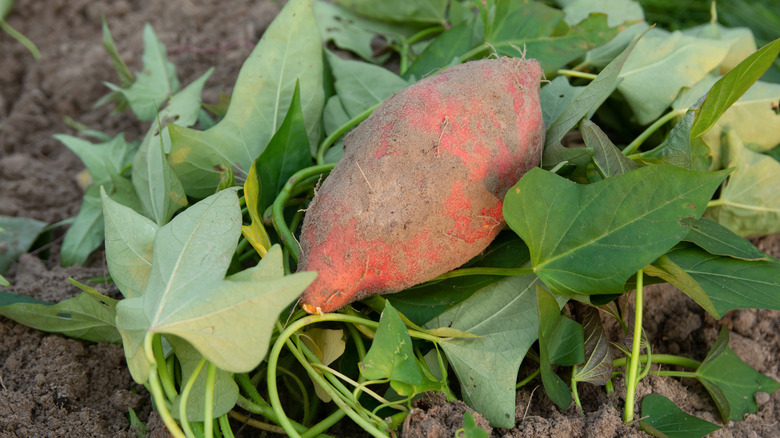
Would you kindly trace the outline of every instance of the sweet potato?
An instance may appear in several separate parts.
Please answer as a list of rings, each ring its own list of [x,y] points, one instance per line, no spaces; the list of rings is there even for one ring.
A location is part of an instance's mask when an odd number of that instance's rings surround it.
[[[298,271],[318,271],[318,277],[300,298],[307,312],[328,312],[371,295],[398,292],[458,267],[483,251],[503,227],[502,204],[505,193],[525,172],[539,164],[545,133],[539,101],[539,88],[542,72],[536,60],[502,58],[470,62],[453,67],[408,87],[386,101],[345,138],[343,157],[317,192],[305,215],[300,242],[301,250]]]

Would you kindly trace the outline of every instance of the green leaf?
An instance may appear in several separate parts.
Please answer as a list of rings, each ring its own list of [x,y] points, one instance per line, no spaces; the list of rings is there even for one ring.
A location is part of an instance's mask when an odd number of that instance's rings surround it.
[[[360,364],[360,372],[368,380],[389,379],[390,385],[399,395],[408,396],[440,388],[442,383],[428,379],[422,372],[413,351],[411,339],[403,322],[398,313],[388,301],[381,315],[375,338],[368,352]]]
[[[759,152],[765,152],[780,144],[780,134],[773,127],[776,122],[777,114],[773,108],[780,99],[780,84],[758,81],[722,115],[713,128],[694,141],[705,143],[712,160],[711,169],[716,169],[726,166],[721,157],[726,151],[720,150],[728,148],[723,140],[725,131],[731,131],[738,137],[752,150]],[[677,108],[684,108],[689,105],[692,99],[706,93],[719,78],[711,75],[689,90],[683,91],[673,105]]]
[[[106,261],[112,279],[122,293],[126,298],[139,297],[145,288],[151,272],[154,237],[159,227],[153,222],[133,210],[109,198],[105,190],[101,190],[102,205],[105,228]]]
[[[661,115],[673,102],[682,88],[692,86],[702,79],[722,62],[728,52],[729,44],[721,41],[685,35],[678,31],[670,33],[660,29],[651,29],[638,43],[635,49],[625,62],[618,89],[627,100],[639,123],[643,125],[651,122]]]
[[[138,205],[138,199],[129,180],[121,176],[123,170],[129,165],[136,150],[135,146],[125,141],[123,133],[107,142],[96,144],[71,136],[58,134],[54,136],[79,157],[85,165],[92,179],[92,184],[85,192],[80,210],[70,228],[66,233],[61,252],[61,265],[66,266],[83,263],[92,251],[99,247],[103,240],[103,226],[102,209],[99,192],[99,186],[104,185],[109,193],[117,192],[124,203],[133,206]]]
[[[445,13],[448,2],[447,0],[400,0],[392,2],[385,2],[370,0],[336,0],[336,3],[352,10],[358,14],[363,16],[382,21],[399,22],[403,23],[408,22],[421,23],[442,24],[445,20]]]
[[[640,153],[640,158],[643,163],[650,164],[668,164],[691,169],[693,158],[690,132],[695,116],[695,109],[689,109],[681,120],[674,126],[665,140],[656,147],[651,150]]]
[[[720,196],[707,211],[707,216],[742,236],[780,232],[780,193],[777,189],[780,185],[780,162],[769,156],[752,151],[745,147],[741,140],[732,130],[724,134],[724,143],[727,149],[727,164],[734,169],[720,192]]]
[[[606,43],[589,51],[586,55],[583,64],[593,66],[599,68],[603,68],[624,50],[628,45],[634,41],[650,28],[650,25],[642,21],[624,28],[624,29],[619,28],[619,33],[612,39]]]
[[[482,414],[494,427],[513,427],[515,423],[515,385],[520,364],[529,348],[537,338],[538,324],[535,289],[538,279],[532,275],[508,277],[482,288],[465,300],[451,307],[426,323],[425,328],[450,327],[480,336],[479,338],[464,338],[444,339],[439,342],[460,381],[463,400],[471,407]]]
[[[492,27],[485,37],[486,42],[502,55],[517,57],[530,57],[538,60],[545,72],[550,72],[585,54],[589,50],[607,42],[617,34],[617,29],[607,27],[607,17],[602,14],[591,14],[578,23],[569,27],[563,20],[564,12],[536,2],[520,3],[501,2],[496,6],[495,17]]]
[[[609,340],[605,334],[598,309],[594,307],[588,306],[585,311],[583,322],[583,329],[585,338],[584,347],[586,359],[585,363],[577,368],[572,380],[578,382],[588,382],[597,385],[604,385],[611,377],[613,367],[612,362],[613,359]]]
[[[696,138],[702,135],[715,125],[721,115],[745,93],[764,73],[769,68],[780,53],[780,38],[763,47],[748,57],[722,78],[713,86],[701,107],[691,130],[691,137]]]
[[[728,346],[729,333],[727,328],[723,327],[715,344],[712,348],[700,367],[696,371],[697,379],[702,383],[713,398],[724,422],[735,420],[741,420],[746,414],[755,412],[759,409],[754,398],[756,393],[765,392],[770,394],[780,388],[780,383],[759,373],[741,360]]]
[[[117,300],[101,295],[87,292],[83,292],[77,296],[55,304],[39,301],[28,297],[0,291],[0,314],[21,324],[43,331],[62,334],[71,337],[96,342],[118,343],[120,338],[114,323]]]
[[[120,88],[128,88],[134,81],[134,76],[125,63],[120,57],[109,28],[105,18],[105,16],[101,17],[102,22],[103,42],[104,47],[111,58],[115,69],[120,79]]]
[[[295,300],[311,282],[316,274],[304,273],[269,279],[242,281],[242,277],[226,281],[224,277],[236,248],[241,224],[241,214],[235,190],[228,189],[211,196],[190,207],[156,232],[150,277],[142,296],[124,299],[117,307],[117,325],[121,333],[129,367],[135,381],[142,383],[148,379],[149,365],[145,360],[143,350],[144,339],[151,334],[158,333],[178,336],[191,344],[207,359],[219,368],[231,372],[246,372],[257,366],[266,353],[274,322],[282,310]],[[279,268],[282,264],[282,252],[277,245],[262,259],[261,264]]]
[[[235,405],[239,396],[238,386],[230,373],[218,368],[215,373],[213,406],[212,407],[212,418],[217,418],[229,412]],[[186,383],[199,364],[203,357],[196,349],[186,342],[175,336],[166,336],[166,340],[170,343],[177,359],[181,366],[181,374],[182,386]],[[204,421],[205,400],[203,395],[206,389],[207,366],[203,366],[197,377],[187,400],[186,411],[188,421]],[[180,393],[172,403],[171,412],[174,418],[181,419],[180,402],[181,395]]]
[[[181,180],[188,195],[199,198],[212,194],[219,183],[223,168],[232,168],[239,182],[244,180],[253,161],[261,154],[280,125],[289,108],[296,82],[300,83],[303,117],[306,124],[309,142],[313,149],[317,146],[321,132],[320,123],[324,100],[321,42],[310,0],[293,0],[288,2],[266,31],[239,73],[227,113],[217,125],[205,131],[198,131],[173,125],[169,126],[172,143],[169,159],[174,170]]]
[[[482,289],[505,278],[497,275],[473,275],[442,280],[436,280],[410,288],[401,292],[387,296],[388,301],[391,301],[396,309],[416,324],[423,324],[439,315],[448,309],[457,305]],[[519,268],[529,260],[528,249],[523,241],[514,233],[508,231],[501,233],[485,251],[464,267],[472,267]]]
[[[608,19],[608,25],[611,27],[619,26],[627,22],[643,21],[645,17],[641,6],[638,2],[629,0],[576,0],[567,3],[563,9],[565,13],[564,19],[569,25],[573,25],[588,17],[592,13],[602,13],[607,15]]]
[[[650,166],[587,185],[579,185],[549,172],[539,169],[530,170],[506,195],[503,212],[508,224],[529,246],[534,271],[553,292],[565,294],[601,294],[622,293],[624,285],[631,275],[673,247],[688,232],[681,220],[688,217],[700,217],[707,202],[726,173],[699,173],[671,166]]]
[[[336,47],[354,52],[366,61],[381,64],[385,62],[390,55],[389,53],[375,56],[375,50],[372,46],[372,41],[376,38],[392,38],[400,35],[411,36],[419,30],[419,26],[404,22],[400,23],[389,23],[364,17],[344,7],[321,0],[315,0],[313,4],[314,11],[321,36],[324,41],[332,41]]]
[[[444,69],[456,64],[460,63],[459,57],[467,52],[475,46],[477,42],[474,32],[474,26],[469,23],[464,23],[446,30],[433,40],[423,51],[406,71],[402,72],[404,79],[418,78],[419,79],[427,76],[436,73],[438,69]]]
[[[137,72],[135,80],[127,89],[109,83],[105,83],[109,88],[124,95],[133,111],[140,120],[148,121],[153,119],[157,111],[165,101],[178,91],[180,85],[176,75],[176,66],[168,60],[166,48],[158,39],[151,25],[147,23],[144,27],[143,36],[144,41],[143,66],[142,72]]]
[[[133,183],[142,205],[144,214],[156,221],[159,226],[168,222],[175,212],[187,204],[187,201],[182,184],[166,159],[165,154],[171,148],[168,124],[174,122],[179,126],[190,126],[196,123],[200,109],[203,86],[213,72],[213,68],[172,97],[168,106],[157,114],[157,118],[147,132],[133,161],[132,176]]]
[[[699,37],[711,38],[726,42],[729,46],[729,52],[722,62],[719,70],[723,73],[730,71],[746,58],[755,52],[757,48],[753,33],[751,29],[747,27],[726,27],[715,21],[709,21],[711,22],[683,30],[683,33]],[[733,7],[740,7],[739,3],[735,3]],[[724,5],[718,5],[719,9]],[[737,23],[729,23],[733,26]],[[756,13],[761,13],[756,10]]]
[[[461,438],[488,438],[489,436],[488,432],[481,428],[477,425],[474,417],[469,411],[465,411],[463,415],[463,427],[458,431],[462,432],[459,435],[456,431],[456,437]]]
[[[279,193],[292,175],[299,170],[310,165],[312,161],[300,101],[300,90],[296,84],[289,109],[282,123],[263,152],[256,160],[255,164],[260,186],[260,194],[257,206],[263,210],[272,204]]]
[[[690,229],[683,240],[693,243],[711,254],[731,257],[746,260],[773,260],[771,257],[759,250],[749,241],[735,234],[727,228],[708,218],[702,218],[697,220],[689,219],[685,219]]]
[[[549,83],[542,87],[540,91],[540,97],[543,119],[545,126],[550,126],[554,121],[558,119],[561,115],[584,90],[585,86],[571,86],[565,76],[558,76]]]
[[[352,118],[362,113],[369,108],[383,101],[409,85],[406,81],[388,70],[382,67],[358,61],[344,60],[328,51],[328,61],[331,67],[335,81],[335,87],[342,104],[348,116]]]
[[[627,157],[619,150],[596,124],[584,118],[580,124],[580,129],[585,145],[594,151],[593,161],[597,169],[603,178],[626,173],[639,168],[634,161]]]
[[[719,319],[729,310],[745,308],[762,308],[780,310],[780,261],[756,260],[748,261],[726,256],[721,256],[710,254],[704,250],[690,246],[680,246],[653,263],[655,269],[651,269],[648,274],[661,278],[673,284],[693,299],[714,317]]]
[[[564,409],[570,405],[572,401],[571,390],[561,378],[552,371],[551,344],[556,340],[555,336],[559,334],[559,327],[565,318],[561,316],[559,304],[551,294],[542,287],[536,286],[537,307],[539,318],[540,369],[544,388],[548,396],[560,409]]]
[[[132,162],[137,146],[125,140],[124,133],[120,134],[105,143],[95,144],[80,138],[62,134],[55,134],[53,137],[61,142],[76,155],[84,164],[92,179],[92,185],[98,185],[111,181],[111,177],[121,175],[123,170]]]
[[[588,150],[568,149],[561,145],[561,141],[566,133],[577,125],[581,119],[595,110],[614,90],[620,81],[618,77],[627,59],[637,43],[646,34],[642,34],[630,44],[601,71],[596,78],[587,85],[582,91],[547,128],[544,151],[542,161],[543,167],[551,168],[557,164],[568,161],[580,167],[585,166],[590,159],[590,154]]]
[[[722,428],[722,427],[687,414],[666,397],[656,394],[649,394],[642,399],[640,426],[643,431],[655,437],[668,438],[699,438]]]
[[[19,258],[19,256],[27,252],[47,224],[31,218],[19,217],[0,216],[0,253],[0,273],[5,273],[9,266]]]

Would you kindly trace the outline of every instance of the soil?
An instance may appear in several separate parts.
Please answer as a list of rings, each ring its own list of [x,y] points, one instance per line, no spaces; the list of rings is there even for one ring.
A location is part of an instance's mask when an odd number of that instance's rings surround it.
[[[230,92],[241,65],[264,30],[282,6],[278,2],[238,0],[229,3],[188,0],[149,2],[137,0],[19,0],[7,22],[37,44],[43,56],[37,61],[18,43],[0,32],[0,215],[31,217],[52,224],[76,215],[83,192],[75,176],[84,168],[77,158],[51,136],[58,133],[77,134],[64,120],[69,117],[91,129],[114,135],[124,131],[128,139],[140,139],[147,126],[123,115],[112,115],[110,105],[95,109],[92,105],[108,91],[101,82],[119,82],[102,45],[101,17],[105,15],[120,54],[133,71],[141,68],[143,23],[151,23],[176,66],[182,84],[188,84],[212,66],[217,67],[204,92],[204,101],[216,104],[219,92]],[[131,381],[120,346],[85,342],[37,331],[0,317],[0,437],[136,437],[127,413],[131,407],[146,424],[151,438],[168,435],[151,406],[147,390]],[[722,324],[732,329],[730,346],[750,365],[774,379],[780,379],[780,311],[737,310],[716,322],[683,294],[667,286],[652,286],[648,292],[645,326],[656,352],[679,354],[702,360]],[[549,401],[535,380],[517,393],[517,428],[491,430],[492,437],[585,437],[646,436],[634,426],[624,425],[620,419],[621,397],[608,397],[603,388],[584,384],[580,388],[584,415],[571,408],[561,412]],[[49,301],[65,300],[80,292],[66,281],[69,276],[79,281],[106,274],[103,254],[97,250],[82,267],[59,267],[59,248],[64,230],[61,226],[52,231],[52,243],[35,253],[22,256],[6,275],[13,286],[5,290]],[[451,437],[462,424],[463,412],[469,409],[462,403],[446,403],[440,395],[427,395],[404,427],[405,437]],[[696,381],[651,377],[641,383],[638,398],[651,391],[668,396],[687,412],[719,424],[716,408]],[[780,436],[780,393],[760,397],[761,411],[712,434],[718,437],[755,437]],[[755,240],[759,248],[780,258],[780,235]],[[482,417],[471,410],[480,426],[490,430]],[[98,286],[103,293],[116,294],[110,285]],[[621,394],[621,383],[617,381],[615,394]]]

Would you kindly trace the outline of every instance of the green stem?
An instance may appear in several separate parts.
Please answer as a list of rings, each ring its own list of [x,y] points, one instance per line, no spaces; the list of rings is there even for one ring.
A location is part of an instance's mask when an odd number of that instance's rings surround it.
[[[567,76],[587,79],[592,80],[596,79],[597,75],[595,74],[582,72],[580,71],[565,69],[561,69],[557,70],[557,75],[563,75]]]
[[[539,375],[541,371],[541,368],[537,368],[533,373],[521,381],[516,384],[516,389],[518,389],[525,385],[535,378],[535,377]]]
[[[626,383],[626,400],[624,410],[624,423],[630,423],[634,419],[634,403],[636,388],[638,384],[639,360],[641,346],[641,342],[643,305],[643,270],[641,269],[637,272],[636,287],[636,297],[634,327],[632,347],[630,360],[627,372],[628,372]]]
[[[340,409],[332,413],[327,417],[301,434],[301,438],[310,438],[315,437],[320,435],[334,425],[346,415],[346,412]]]
[[[573,400],[579,411],[582,412],[582,405],[579,396],[577,386],[578,381],[575,378],[577,371],[577,365],[574,365],[571,372],[571,388]]]
[[[452,278],[475,275],[489,275],[508,276],[525,275],[534,273],[534,269],[530,267],[526,268],[502,268],[480,267],[473,268],[468,268],[458,269],[448,272],[437,277],[430,281],[437,281]]]
[[[290,371],[285,368],[279,367],[280,372],[281,371],[293,380],[301,393],[301,401],[303,408],[303,419],[302,423],[306,424],[310,414],[309,411],[310,406],[309,401],[308,393],[303,383],[300,378]]]
[[[189,437],[195,436],[187,417],[187,402],[191,391],[202,369],[206,363],[206,358],[201,358],[201,359],[186,383],[182,391],[179,403],[180,420],[183,431]]]
[[[369,326],[375,329],[379,326],[378,322],[348,315],[336,314],[323,314],[319,315],[310,315],[292,323],[282,332],[274,343],[268,357],[268,374],[267,381],[270,403],[277,417],[279,423],[285,430],[289,434],[294,437],[300,436],[294,428],[289,419],[285,414],[280,400],[276,384],[276,368],[281,351],[284,345],[288,345],[289,349],[307,371],[312,379],[318,383],[341,409],[362,428],[373,436],[382,437],[386,435],[349,407],[341,397],[341,393],[330,385],[327,380],[310,365],[305,356],[294,344],[290,339],[297,331],[309,324],[328,321],[338,321]],[[439,342],[437,337],[416,331],[409,330],[410,336],[435,342]]]
[[[224,414],[219,417],[219,423],[220,429],[222,433],[225,438],[235,438],[230,425],[228,414]]]
[[[400,74],[403,75],[408,70],[409,64],[409,54],[411,51],[411,46],[418,41],[427,37],[432,34],[441,32],[446,29],[442,26],[435,26],[423,30],[403,41],[401,49],[400,69]]]
[[[669,121],[676,117],[686,113],[688,109],[682,109],[678,110],[673,110],[661,117],[652,124],[627,146],[622,150],[623,154],[627,156],[639,148],[643,142],[653,134],[658,129]]]
[[[206,378],[206,384],[204,400],[204,420],[205,438],[212,438],[214,430],[213,423],[213,415],[214,393],[216,374],[216,366],[209,361]]]
[[[150,367],[149,377],[148,382],[150,391],[153,397],[157,411],[171,435],[175,438],[187,438],[171,414],[168,405],[169,403],[164,394],[161,383],[158,376],[158,367],[154,357],[153,346],[155,338],[161,335],[147,332],[144,339],[144,352]]]
[[[722,199],[718,199],[716,200],[712,200],[707,203],[706,208],[710,208],[720,206],[725,204],[726,202]]]
[[[161,340],[161,336],[155,336],[152,338],[153,342],[152,347],[154,356],[158,369],[158,374],[164,391],[168,400],[172,402],[176,399],[177,395],[174,382],[170,375],[164,355]]]
[[[652,362],[657,363],[680,366],[688,368],[697,369],[701,364],[701,362],[691,359],[679,356],[666,354],[652,354]],[[613,366],[618,367],[626,365],[627,360],[626,356],[613,360]],[[639,361],[643,363],[647,363],[647,355],[639,355]]]
[[[490,49],[491,46],[486,43],[483,43],[464,54],[459,57],[459,62],[463,63],[476,56]]]
[[[298,261],[299,250],[297,241],[284,220],[284,206],[289,198],[291,192],[295,186],[296,182],[313,175],[321,174],[330,171],[334,166],[334,164],[324,164],[305,168],[295,173],[287,182],[275,200],[272,207],[273,217],[273,224],[284,245],[289,250],[291,255],[296,262]]]
[[[317,151],[316,160],[317,165],[325,165],[324,156],[330,146],[336,142],[341,136],[367,118],[381,103],[380,102],[354,117],[329,135],[319,146]]]

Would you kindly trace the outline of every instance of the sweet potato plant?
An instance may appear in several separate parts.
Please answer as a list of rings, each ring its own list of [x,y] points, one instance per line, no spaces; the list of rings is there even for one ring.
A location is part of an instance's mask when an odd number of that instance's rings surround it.
[[[703,436],[720,426],[689,416],[659,394],[635,398],[638,381],[662,364],[691,369],[663,374],[697,378],[710,393],[724,423],[756,411],[755,393],[776,391],[780,384],[750,368],[729,349],[726,328],[703,360],[652,353],[652,341],[642,336],[643,288],[648,283],[670,282],[717,319],[733,308],[780,309],[780,262],[756,249],[743,236],[780,232],[779,84],[775,82],[780,39],[758,47],[750,30],[724,28],[715,21],[672,33],[645,21],[641,7],[628,0],[611,2],[559,1],[560,9],[539,2],[443,0],[379,2],[359,0],[289,0],[244,64],[227,105],[206,105],[200,97],[210,72],[183,88],[151,26],[144,29],[144,66],[135,74],[120,60],[106,23],[103,39],[121,80],[102,101],[150,123],[144,139],[59,135],[58,139],[82,159],[91,178],[82,207],[64,237],[62,263],[82,263],[93,250],[105,244],[107,267],[123,299],[116,300],[85,284],[80,296],[54,305],[2,292],[0,314],[36,328],[88,340],[122,343],[132,377],[147,388],[173,437],[230,436],[238,423],[300,438],[321,435],[346,416],[371,436],[395,435],[423,391],[439,391],[464,401],[496,427],[513,428],[520,363],[535,363],[546,394],[561,410],[578,401],[578,384],[611,386],[615,376],[626,378],[625,420],[656,436]],[[18,236],[11,256],[25,252],[43,226],[4,219],[0,226]],[[610,344],[602,327],[602,318],[616,318],[631,342]],[[586,310],[570,317],[573,304]],[[477,435],[471,416],[467,430]]]

